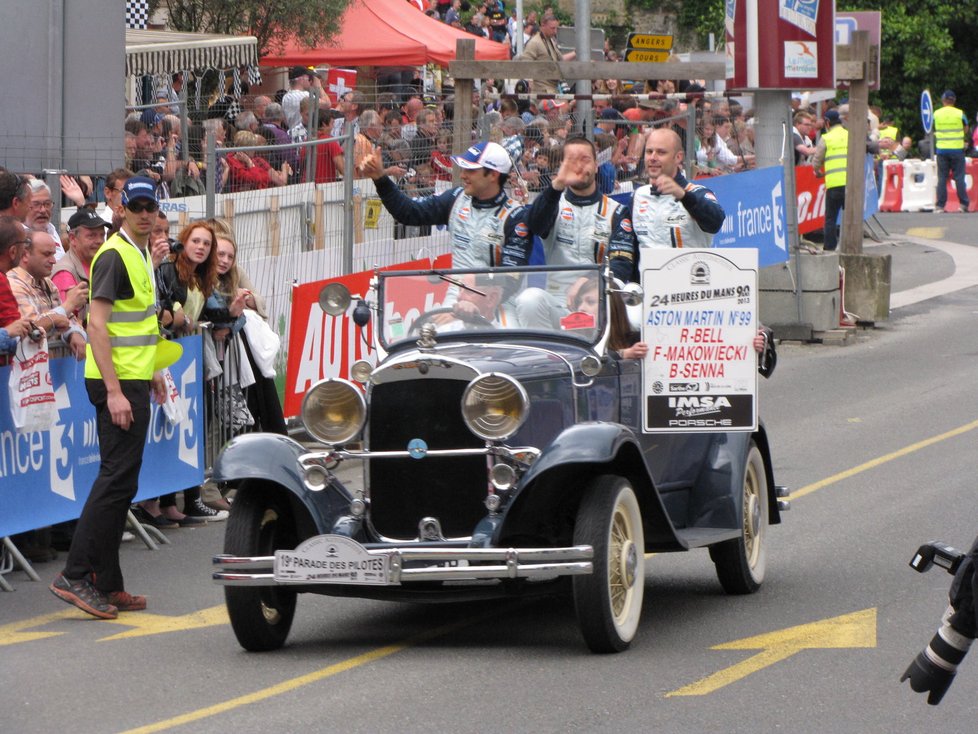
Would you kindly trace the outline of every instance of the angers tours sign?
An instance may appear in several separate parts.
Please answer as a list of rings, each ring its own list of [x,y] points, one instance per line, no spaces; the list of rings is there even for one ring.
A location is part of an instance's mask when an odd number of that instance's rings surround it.
[[[642,337],[650,348],[644,364],[643,430],[650,433],[669,432],[756,430],[757,425],[756,392],[757,385],[756,356],[752,343],[757,332],[757,249],[686,249],[682,250],[649,248],[642,251],[644,292]]]

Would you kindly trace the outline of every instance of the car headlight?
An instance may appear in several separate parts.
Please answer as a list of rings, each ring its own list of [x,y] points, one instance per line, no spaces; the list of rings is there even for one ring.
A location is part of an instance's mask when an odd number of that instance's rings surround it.
[[[486,440],[494,441],[503,440],[513,435],[525,421],[529,408],[528,396],[521,384],[511,377],[502,374],[490,373],[478,377],[471,381],[463,394],[461,408],[464,421],[470,430],[477,436]]]
[[[360,390],[350,382],[340,379],[330,378],[316,383],[307,393],[303,400],[301,414],[303,425],[310,435],[325,443],[333,445],[346,443],[358,435],[364,424],[366,417],[366,403]]]

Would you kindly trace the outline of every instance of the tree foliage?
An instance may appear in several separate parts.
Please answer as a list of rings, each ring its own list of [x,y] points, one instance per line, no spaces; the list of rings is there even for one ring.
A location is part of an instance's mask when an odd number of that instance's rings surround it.
[[[150,9],[165,8],[169,15],[169,25],[173,30],[236,35],[252,35],[258,39],[259,56],[280,52],[293,38],[308,49],[331,44],[333,37],[338,33],[340,19],[351,0],[153,0]]]
[[[892,114],[900,129],[915,138],[923,134],[919,112],[919,99],[923,90],[928,87],[936,101],[945,88],[955,89],[959,107],[972,114],[978,107],[978,75],[973,74],[973,61],[978,55],[978,16],[965,6],[941,0],[837,0],[837,11],[881,11],[882,23],[880,89],[871,94],[870,103],[879,105],[887,114]],[[701,49],[706,49],[708,36],[712,31],[719,42],[723,41],[724,0],[628,0],[630,6],[675,12],[680,36]]]
[[[973,14],[943,0],[845,0],[839,3],[838,10],[880,10],[882,19],[882,36],[880,53],[881,81],[879,90],[871,94],[871,104],[879,104],[885,112],[893,115],[901,131],[918,139],[923,133],[919,111],[919,102],[922,91],[929,88],[938,107],[940,94],[947,88],[955,89],[959,106],[967,112],[978,107],[978,81],[972,71],[972,62],[978,49],[978,23]]]

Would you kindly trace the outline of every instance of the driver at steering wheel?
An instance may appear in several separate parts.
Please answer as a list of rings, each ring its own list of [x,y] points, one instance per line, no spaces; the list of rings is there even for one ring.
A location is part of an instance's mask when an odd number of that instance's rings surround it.
[[[459,278],[464,287],[459,289],[457,299],[452,306],[453,312],[462,322],[479,324],[484,320],[494,327],[501,328],[516,326],[515,316],[507,310],[505,304],[509,283],[514,280],[501,274],[464,274]],[[462,328],[457,320],[440,328],[441,332],[458,330]]]

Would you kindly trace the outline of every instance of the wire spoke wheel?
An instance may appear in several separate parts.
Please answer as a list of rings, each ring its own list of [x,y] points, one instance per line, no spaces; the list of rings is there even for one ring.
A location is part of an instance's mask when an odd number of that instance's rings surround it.
[[[621,477],[608,475],[594,478],[585,492],[575,521],[574,544],[590,545],[594,548],[593,574],[584,576],[575,576],[573,582],[575,606],[581,632],[589,648],[598,653],[620,652],[628,647],[638,628],[644,592],[644,541],[641,514],[635,494],[627,480]]]
[[[768,485],[762,457],[758,448],[751,441],[745,465],[742,494],[742,520],[741,537],[718,544],[710,548],[711,557],[715,565],[718,578],[725,591],[730,594],[746,594],[755,592],[763,583],[766,567],[766,540],[768,525]]]

